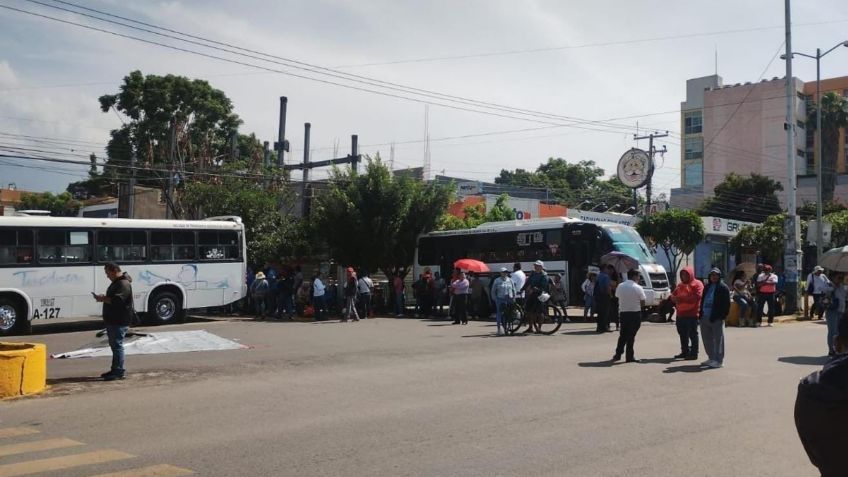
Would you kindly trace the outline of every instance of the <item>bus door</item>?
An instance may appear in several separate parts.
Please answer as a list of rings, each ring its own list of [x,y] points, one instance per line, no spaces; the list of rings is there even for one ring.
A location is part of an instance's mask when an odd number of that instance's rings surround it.
[[[590,266],[598,266],[600,259],[602,247],[602,235],[598,226],[591,223],[574,223],[565,225],[565,231],[563,239],[564,257],[568,264],[569,274],[568,280],[569,290],[569,303],[580,303],[583,299],[581,286],[587,275]]]

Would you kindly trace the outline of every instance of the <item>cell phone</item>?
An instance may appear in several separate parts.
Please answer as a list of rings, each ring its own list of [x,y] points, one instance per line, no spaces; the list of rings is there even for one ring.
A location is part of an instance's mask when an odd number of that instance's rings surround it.
[[[97,294],[95,292],[91,292],[91,295],[95,298],[97,298]]]

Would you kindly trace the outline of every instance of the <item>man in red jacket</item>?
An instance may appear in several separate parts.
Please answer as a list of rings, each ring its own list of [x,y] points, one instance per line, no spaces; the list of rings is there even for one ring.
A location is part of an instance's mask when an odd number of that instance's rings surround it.
[[[699,343],[698,330],[698,322],[704,287],[703,283],[695,278],[693,267],[687,266],[682,269],[679,274],[680,279],[670,298],[676,305],[677,315],[676,327],[680,338],[681,348],[681,353],[674,357],[689,360],[696,360],[698,356]]]

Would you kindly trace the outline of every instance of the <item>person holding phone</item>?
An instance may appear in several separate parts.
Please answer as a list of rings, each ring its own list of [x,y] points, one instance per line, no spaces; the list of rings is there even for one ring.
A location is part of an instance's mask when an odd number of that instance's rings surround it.
[[[100,376],[106,381],[110,381],[124,379],[125,375],[123,342],[132,320],[134,313],[133,296],[130,276],[122,271],[118,264],[111,262],[104,266],[105,273],[111,282],[104,295],[98,295],[92,292],[94,299],[98,302],[103,303],[103,319],[105,323],[109,344],[112,351],[112,363],[110,371],[104,373]]]

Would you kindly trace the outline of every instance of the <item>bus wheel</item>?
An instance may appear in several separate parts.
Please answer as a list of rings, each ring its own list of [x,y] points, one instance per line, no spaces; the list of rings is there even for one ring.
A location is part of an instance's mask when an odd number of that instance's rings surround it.
[[[25,315],[24,308],[19,301],[12,298],[0,297],[0,336],[5,336],[17,332],[21,334],[31,334],[31,323]]]
[[[168,291],[161,291],[154,294],[150,299],[148,307],[148,319],[154,324],[168,324],[180,322],[183,316],[182,301],[178,294]]]

